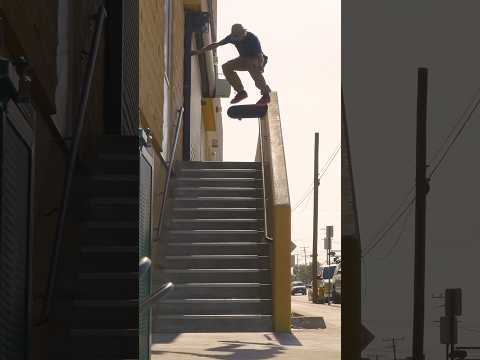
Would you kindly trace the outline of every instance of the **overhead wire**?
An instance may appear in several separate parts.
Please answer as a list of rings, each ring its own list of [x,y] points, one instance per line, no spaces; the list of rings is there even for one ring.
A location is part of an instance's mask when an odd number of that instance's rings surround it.
[[[442,144],[434,154],[430,162],[431,162],[440,156],[440,158],[426,177],[430,181],[439,168],[470,121],[480,104],[480,88],[479,88],[467,107],[463,112],[456,124],[452,128],[448,136],[447,136]],[[382,227],[383,230],[379,230],[373,239],[376,240],[371,240],[367,246],[367,250],[362,250],[362,259],[368,255],[385,237],[388,233],[402,218],[408,209],[412,206],[416,197],[415,195],[406,206],[403,205],[415,188],[415,185],[413,185],[399,207],[395,210]],[[454,133],[453,139],[450,141],[442,155],[440,150],[444,148]],[[462,124],[461,122],[467,113],[468,115]],[[469,113],[468,110],[472,105],[475,104]],[[395,215],[401,210],[400,214],[395,217]],[[458,132],[453,131],[459,127]],[[390,223],[393,217],[394,219],[393,223]]]

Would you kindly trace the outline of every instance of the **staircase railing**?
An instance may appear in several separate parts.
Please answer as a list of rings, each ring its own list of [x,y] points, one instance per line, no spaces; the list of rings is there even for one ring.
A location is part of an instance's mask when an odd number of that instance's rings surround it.
[[[174,164],[176,159],[175,158],[176,151],[179,139],[180,130],[182,126],[184,114],[184,106],[178,112],[178,118],[175,131],[172,148],[171,149],[169,158],[167,175],[166,180],[164,186],[159,219],[157,230],[157,236],[153,241],[158,241],[164,224],[166,208],[166,205],[168,197],[170,183],[173,172]]]
[[[63,189],[63,193],[57,225],[55,243],[54,243],[49,272],[48,285],[45,314],[45,321],[47,321],[51,311],[53,294],[55,286],[57,270],[59,259],[61,246],[63,241],[64,230],[66,214],[69,202],[73,177],[76,165],[80,142],[85,123],[85,118],[91,87],[93,80],[98,54],[104,28],[105,21],[107,14],[105,7],[101,5],[96,16],[94,37],[93,36],[86,69],[86,75],[82,85],[77,125],[72,147],[69,156],[66,175]]]
[[[151,294],[145,299],[140,303],[140,311],[142,312],[148,310],[153,306],[156,301],[165,296],[174,288],[174,283],[168,282],[164,284],[152,294]],[[148,271],[151,267],[151,260],[147,257],[145,257],[140,260],[139,265],[139,278],[143,277]]]

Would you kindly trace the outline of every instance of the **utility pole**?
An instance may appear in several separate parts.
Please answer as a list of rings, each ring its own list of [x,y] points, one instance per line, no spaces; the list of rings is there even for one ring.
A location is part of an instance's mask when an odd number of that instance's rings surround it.
[[[393,353],[393,359],[396,360],[397,360],[397,352],[396,341],[403,341],[404,339],[404,337],[400,338],[397,338],[393,337],[388,339],[383,339],[384,342],[391,342],[391,346]]]
[[[319,133],[317,132],[315,133],[314,156],[314,199],[313,222],[313,239],[312,262],[312,289],[313,295],[312,297],[313,303],[318,303],[318,286],[317,282],[318,270],[317,262],[318,256],[318,251],[317,247],[318,243],[318,198],[319,176],[318,172],[319,170]]]
[[[303,250],[304,256],[305,265],[307,265],[307,256],[306,249],[309,247],[304,247],[306,246],[300,248]]]
[[[424,330],[425,308],[425,254],[426,232],[426,197],[428,189],[428,180],[426,177],[426,163],[427,135],[426,131],[427,109],[428,69],[424,68],[418,68],[417,116],[416,153],[416,193],[415,216],[415,247],[414,270],[414,296],[412,354],[413,360],[424,360]]]

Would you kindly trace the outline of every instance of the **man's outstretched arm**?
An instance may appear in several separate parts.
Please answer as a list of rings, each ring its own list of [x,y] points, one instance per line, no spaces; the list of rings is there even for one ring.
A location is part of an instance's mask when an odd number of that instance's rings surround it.
[[[214,50],[220,46],[224,45],[223,43],[219,42],[215,43],[213,43],[198,50],[193,50],[191,53],[191,55],[199,55],[208,51]]]

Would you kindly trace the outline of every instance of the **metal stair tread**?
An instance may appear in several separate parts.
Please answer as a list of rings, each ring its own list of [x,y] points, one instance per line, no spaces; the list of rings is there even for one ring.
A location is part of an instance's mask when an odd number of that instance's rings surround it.
[[[136,204],[140,203],[138,197],[117,197],[111,196],[113,197],[92,197],[88,199],[89,202],[93,204]]]
[[[125,174],[120,174],[116,175],[110,174],[96,174],[91,176],[91,179],[95,181],[125,181],[134,182],[139,181],[139,175]]]
[[[114,154],[100,153],[98,157],[99,160],[138,160],[140,159],[139,155],[121,154]]]
[[[132,222],[122,221],[118,222],[106,221],[85,221],[84,223],[87,227],[92,228],[126,228],[124,229],[138,228],[138,222]]]
[[[125,246],[111,245],[113,246],[87,245],[89,246],[84,246],[81,248],[81,252],[86,253],[137,253],[138,251],[138,247],[136,246]]]
[[[110,307],[108,308],[117,307],[133,307],[138,306],[138,299],[124,300],[81,300],[74,300],[72,304],[76,307]]]
[[[128,272],[108,273],[103,272],[87,273],[83,272],[78,275],[80,280],[98,280],[119,279],[135,279],[139,276],[137,272]]]
[[[138,336],[139,329],[82,329],[77,329],[73,328],[70,333],[74,336]]]

